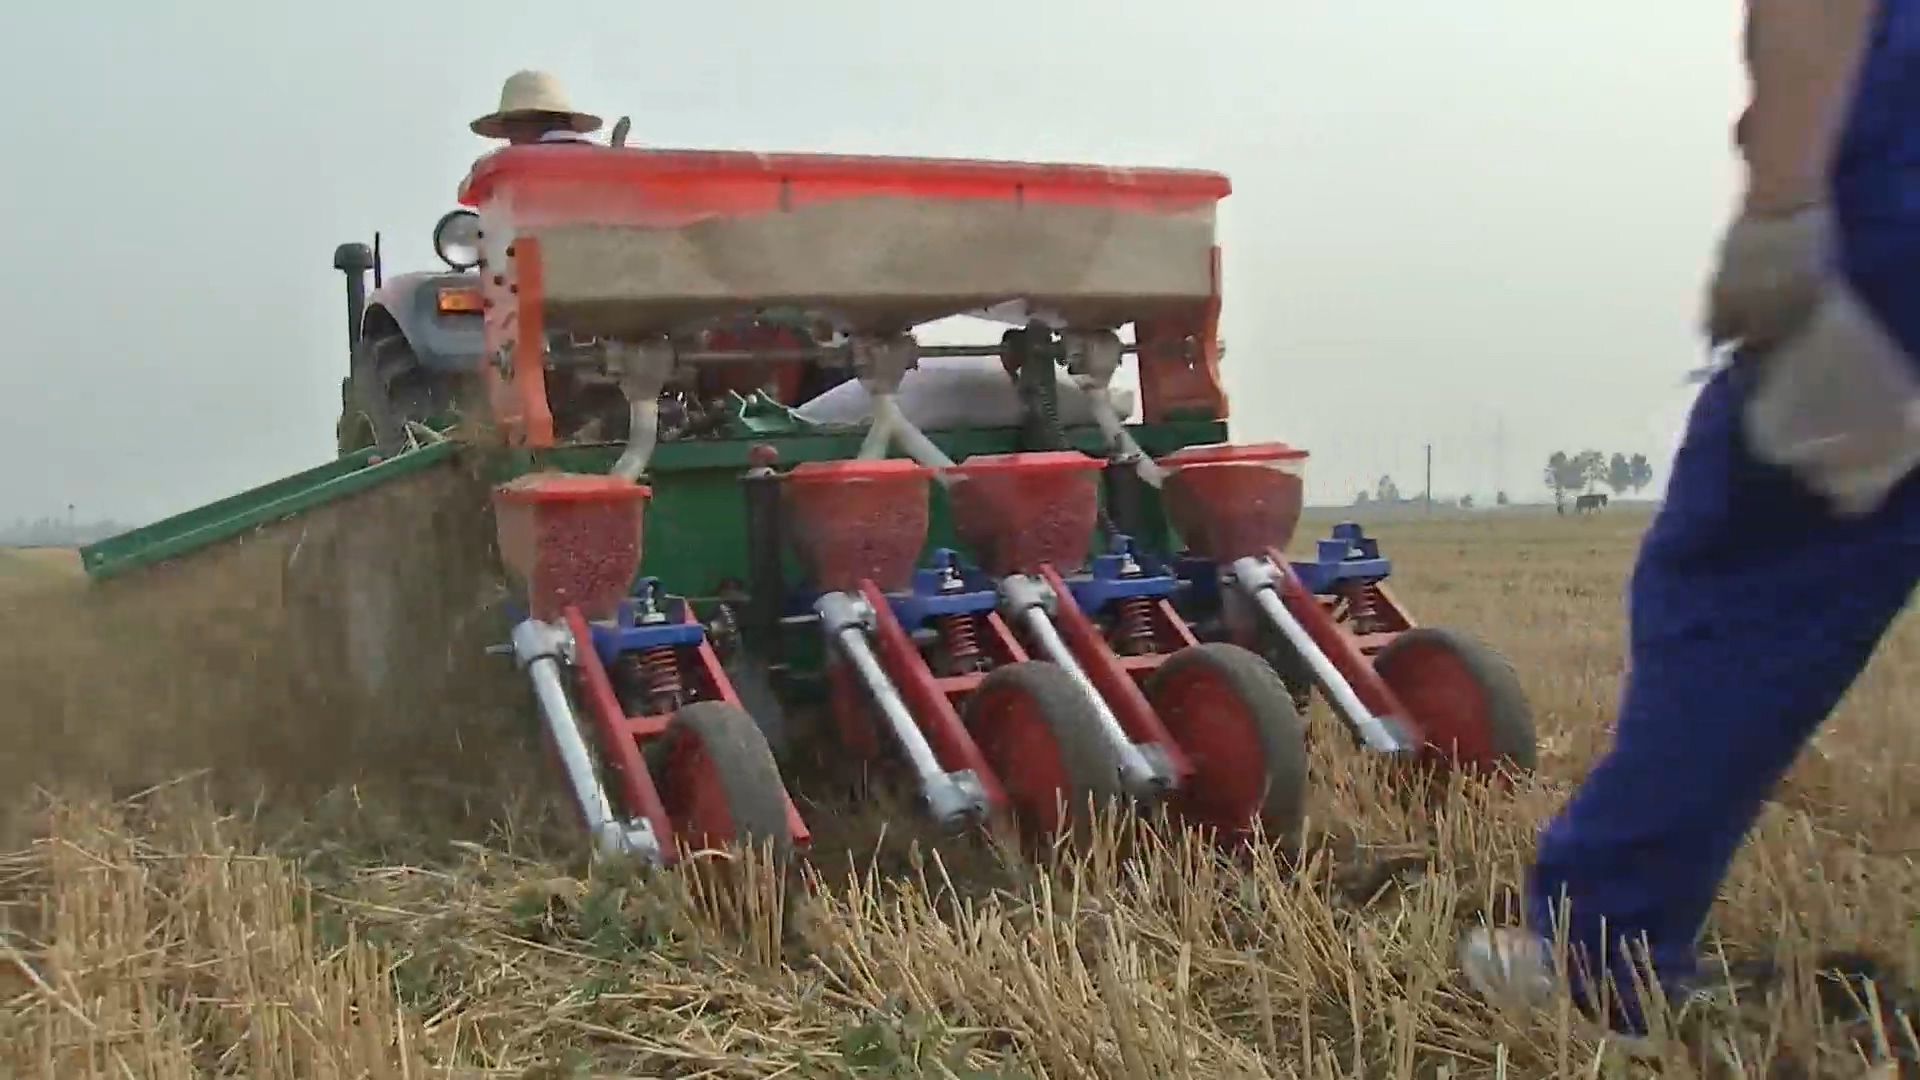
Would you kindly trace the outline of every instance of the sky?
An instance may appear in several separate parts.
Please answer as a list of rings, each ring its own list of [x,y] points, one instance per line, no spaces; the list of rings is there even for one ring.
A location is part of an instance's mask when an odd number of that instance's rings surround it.
[[[11,250],[0,307],[11,337],[0,383],[0,519],[58,515],[148,521],[330,459],[347,359],[341,279],[330,267],[334,245],[382,230],[390,269],[436,266],[428,235],[483,143],[466,125],[496,104],[502,78],[523,67],[556,72],[582,110],[633,117],[631,142],[685,147],[989,157],[1208,168],[1228,173],[1236,190],[1222,208],[1228,382],[1236,439],[1282,439],[1311,450],[1310,499],[1342,502],[1386,472],[1407,492],[1421,488],[1423,446],[1432,444],[1436,492],[1545,498],[1541,469],[1553,449],[1644,452],[1663,470],[1692,394],[1682,377],[1701,362],[1698,299],[1737,178],[1727,135],[1744,90],[1738,62],[1739,5],[1645,0],[1425,0],[1132,3],[1091,0],[972,0],[964,6],[822,0],[640,4],[627,0],[267,3],[197,0],[80,3],[15,6],[0,18],[0,94],[13,105],[16,141],[0,158],[0,230]]]

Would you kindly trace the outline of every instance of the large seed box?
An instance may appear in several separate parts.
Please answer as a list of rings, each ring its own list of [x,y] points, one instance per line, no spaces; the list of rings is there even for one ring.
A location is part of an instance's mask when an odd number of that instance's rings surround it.
[[[1082,327],[1110,326],[1205,301],[1212,293],[1217,203],[1231,191],[1227,178],[1211,172],[933,159],[635,149],[580,145],[506,147],[477,161],[461,188],[461,202],[480,211],[489,272],[506,265],[508,246],[528,236],[539,240],[542,297],[552,325],[585,335],[632,336],[666,331],[693,320],[755,307],[793,307],[834,313],[864,330],[893,330],[1018,299]]]

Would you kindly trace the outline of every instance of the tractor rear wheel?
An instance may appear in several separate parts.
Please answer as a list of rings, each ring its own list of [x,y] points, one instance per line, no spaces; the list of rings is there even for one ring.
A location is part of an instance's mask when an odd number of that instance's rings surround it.
[[[1147,682],[1146,695],[1168,732],[1193,765],[1193,773],[1172,801],[1172,807],[1189,822],[1209,828],[1224,839],[1243,839],[1257,821],[1265,838],[1288,845],[1296,838],[1304,813],[1309,761],[1303,726],[1286,685],[1263,658],[1249,650],[1229,643],[1205,643],[1185,647],[1166,660]]]
[[[349,377],[341,381],[341,415],[336,425],[337,446],[338,454],[343,457],[373,448],[375,444],[375,436],[371,424],[355,403],[353,378]]]
[[[1024,661],[995,668],[981,682],[965,705],[965,723],[1001,783],[1015,817],[1030,831],[1046,836],[1086,826],[1093,811],[1125,799],[1118,762],[1103,732],[1099,714],[1079,684],[1063,668],[1043,661]]]
[[[391,334],[361,339],[354,349],[339,428],[342,454],[372,447],[384,455],[394,455],[410,446],[408,424],[423,424],[457,405],[462,378],[424,369],[403,335]],[[348,447],[349,433],[362,445]]]
[[[753,717],[737,706],[714,700],[685,705],[675,713],[665,732],[646,747],[649,771],[672,824],[682,860],[695,851],[733,846],[771,846],[775,861],[784,861],[792,852],[784,785],[770,749]]]
[[[1426,753],[1454,767],[1485,773],[1503,769],[1529,773],[1537,766],[1537,739],[1531,708],[1511,664],[1503,656],[1477,639],[1453,630],[1421,626],[1401,634],[1375,657],[1374,668],[1407,708],[1409,719],[1427,746]]]

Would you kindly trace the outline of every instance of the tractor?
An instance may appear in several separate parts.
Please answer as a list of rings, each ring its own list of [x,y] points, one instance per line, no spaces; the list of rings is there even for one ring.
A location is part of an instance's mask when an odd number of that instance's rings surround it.
[[[1102,804],[1164,810],[1232,845],[1297,830],[1309,779],[1303,711],[1316,690],[1366,748],[1432,768],[1521,773],[1535,764],[1533,722],[1511,667],[1469,635],[1418,625],[1385,584],[1391,569],[1376,540],[1343,523],[1304,560],[1285,555],[1303,511],[1306,451],[1281,443],[1231,443],[1219,371],[1221,283],[1215,216],[1231,185],[1216,172],[964,160],[535,145],[501,148],[475,162],[434,239],[452,274],[378,279],[378,259],[363,245],[342,246],[354,357],[339,462],[88,548],[82,562],[96,578],[123,574],[455,459],[485,465],[500,570],[515,590],[506,643],[596,854],[671,865],[704,848],[749,842],[802,851],[811,836],[782,775],[795,714],[825,716],[816,736],[847,760],[896,764],[932,820],[951,830],[1005,822],[1040,840],[1078,828]],[[900,386],[934,357],[972,358],[1003,371],[1022,403],[1017,426],[923,430],[900,405]],[[810,424],[794,407],[850,379],[869,395],[872,420],[855,427]],[[970,313],[1004,325],[996,340],[924,344],[917,328]],[[1113,406],[1112,379],[1127,362],[1137,369],[1143,420],[1129,424]],[[1092,424],[1063,422],[1062,378],[1088,402]]]
[[[444,215],[433,231],[434,250],[448,266],[448,272],[417,271],[386,278],[377,233],[373,246],[352,242],[336,248],[333,266],[347,278],[349,373],[342,381],[342,415],[337,426],[338,451],[343,456],[371,449],[390,455],[408,446],[415,425],[430,425],[454,413],[467,399],[484,345],[476,251],[470,231],[471,215],[455,212]],[[369,271],[374,282],[371,292],[366,288]]]

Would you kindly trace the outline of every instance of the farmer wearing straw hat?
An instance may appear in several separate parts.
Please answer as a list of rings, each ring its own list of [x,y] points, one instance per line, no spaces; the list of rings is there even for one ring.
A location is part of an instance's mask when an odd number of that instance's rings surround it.
[[[1628,663],[1613,746],[1542,834],[1528,880],[1527,927],[1474,930],[1460,944],[1463,972],[1484,997],[1522,1004],[1545,1004],[1565,975],[1580,1000],[1593,1001],[1605,976],[1615,1024],[1633,1031],[1648,1022],[1636,984],[1649,975],[1670,1002],[1699,987],[1695,944],[1731,860],[1774,786],[1850,687],[1920,582],[1920,123],[1920,0],[1747,0],[1746,54],[1753,96],[1735,131],[1745,165],[1745,195],[1723,239],[1704,320],[1711,344],[1732,354],[1701,390],[1674,460],[1665,502],[1643,541],[1628,590]],[[1569,967],[1558,968],[1553,938],[1565,934]]]
[[[558,80],[546,72],[524,70],[509,76],[503,84],[498,109],[475,120],[470,125],[472,131],[484,137],[505,140],[511,145],[563,142],[591,142],[586,136],[602,126],[602,118],[575,110]]]

